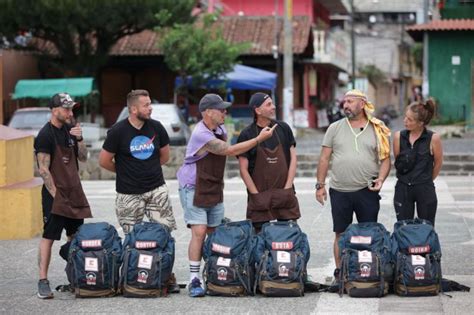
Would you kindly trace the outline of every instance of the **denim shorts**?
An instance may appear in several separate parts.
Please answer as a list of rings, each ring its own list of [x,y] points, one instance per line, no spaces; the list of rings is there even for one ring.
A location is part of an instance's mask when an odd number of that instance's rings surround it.
[[[209,227],[215,227],[221,224],[224,217],[224,206],[222,202],[212,207],[204,208],[194,206],[193,202],[195,190],[193,187],[180,187],[179,190],[180,201],[183,208],[184,214],[184,219],[187,226],[189,227],[192,225],[206,225]]]

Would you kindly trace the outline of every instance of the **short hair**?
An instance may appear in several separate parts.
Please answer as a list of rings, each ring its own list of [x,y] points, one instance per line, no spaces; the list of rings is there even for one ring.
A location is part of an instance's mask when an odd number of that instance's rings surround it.
[[[424,101],[417,101],[410,104],[407,109],[408,110],[412,111],[416,115],[416,119],[421,122],[423,122],[424,125],[428,125],[433,117],[435,113],[435,110],[436,106],[435,101],[431,98],[429,98],[429,99],[423,102]]]
[[[128,93],[127,98],[127,106],[130,110],[130,108],[138,99],[138,98],[142,96],[149,97],[149,93],[147,90],[141,89],[137,89],[139,90],[132,90]]]

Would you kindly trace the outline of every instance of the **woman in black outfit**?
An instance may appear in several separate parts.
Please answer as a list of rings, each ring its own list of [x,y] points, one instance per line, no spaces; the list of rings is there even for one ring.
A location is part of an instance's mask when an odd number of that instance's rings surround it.
[[[435,105],[433,100],[429,99],[426,102],[420,101],[415,102],[409,105],[406,111],[404,121],[405,130],[395,133],[393,144],[397,182],[395,187],[394,204],[396,212],[397,220],[414,219],[414,211],[416,203],[417,217],[428,220],[434,225],[437,206],[437,198],[433,181],[439,174],[442,164],[442,146],[440,136],[426,128],[434,115]]]

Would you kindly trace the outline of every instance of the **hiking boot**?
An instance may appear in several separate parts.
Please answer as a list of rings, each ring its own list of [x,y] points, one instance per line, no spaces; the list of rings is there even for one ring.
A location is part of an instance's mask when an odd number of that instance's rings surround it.
[[[50,299],[54,297],[54,295],[50,288],[49,281],[46,279],[40,279],[38,283],[38,292],[37,294],[38,298],[45,299]]]
[[[205,295],[205,291],[202,286],[201,281],[199,278],[195,277],[188,286],[189,296],[192,297],[204,297]]]
[[[180,287],[176,280],[175,274],[173,273],[172,273],[169,280],[168,285],[168,292],[171,293],[180,293]]]

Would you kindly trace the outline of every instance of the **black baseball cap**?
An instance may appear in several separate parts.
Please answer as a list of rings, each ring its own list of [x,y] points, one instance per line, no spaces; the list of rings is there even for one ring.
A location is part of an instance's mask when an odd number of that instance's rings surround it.
[[[249,104],[252,108],[256,108],[261,106],[270,96],[267,94],[260,92],[256,92],[258,93],[253,94],[250,99]]]
[[[51,99],[49,103],[49,107],[52,108],[60,107],[67,108],[72,108],[79,103],[73,101],[72,97],[67,93],[56,93]]]
[[[225,109],[231,106],[232,104],[228,102],[223,101],[223,100],[219,95],[211,93],[207,93],[209,94],[204,95],[200,101],[199,104],[199,111],[202,112],[206,110],[207,109]]]

